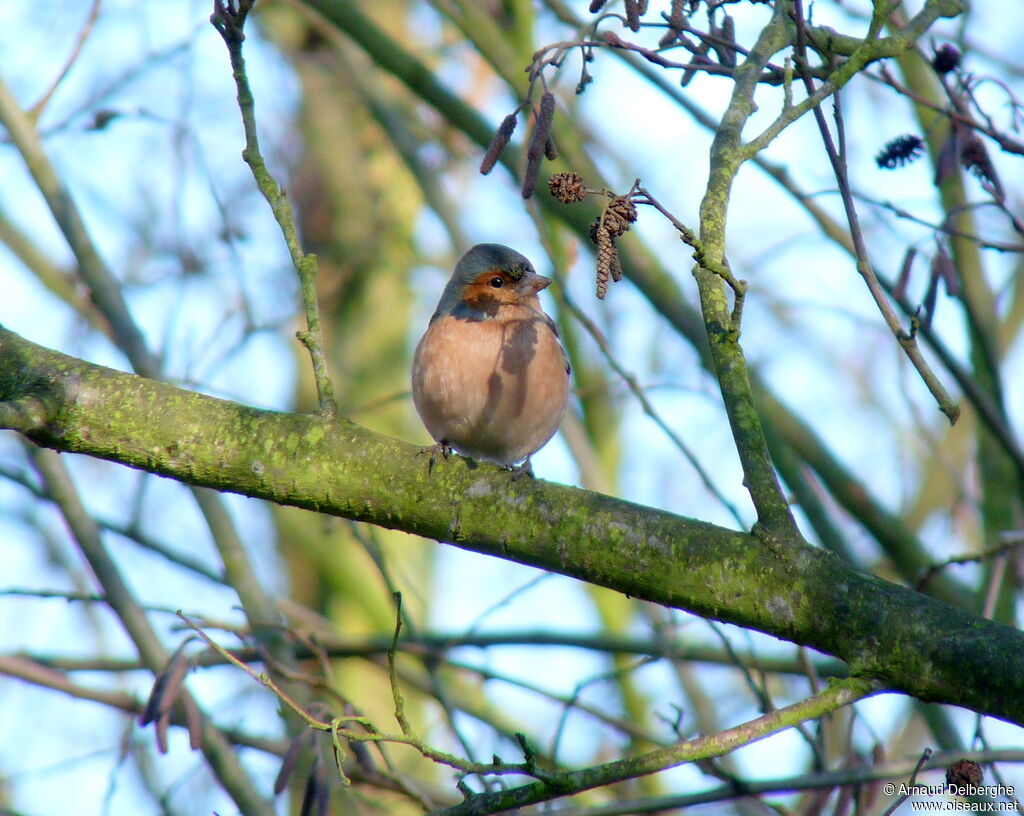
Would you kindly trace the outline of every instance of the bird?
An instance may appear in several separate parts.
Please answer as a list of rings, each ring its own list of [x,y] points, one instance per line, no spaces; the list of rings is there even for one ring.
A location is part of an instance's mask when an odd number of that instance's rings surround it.
[[[571,369],[553,320],[543,310],[537,294],[551,284],[551,279],[538,274],[527,257],[504,245],[484,242],[469,249],[457,263],[425,331],[414,352],[411,376],[413,402],[424,425],[436,443],[431,450],[431,468],[438,452],[447,458],[452,449],[471,459],[499,464],[519,475],[533,475],[529,458],[548,442],[560,426],[568,401]]]

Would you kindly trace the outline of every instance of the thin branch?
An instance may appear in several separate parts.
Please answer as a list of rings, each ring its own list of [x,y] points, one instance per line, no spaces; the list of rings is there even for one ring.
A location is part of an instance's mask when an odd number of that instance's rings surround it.
[[[714,482],[710,474],[687,444],[657,411],[633,374],[624,368],[617,360],[599,328],[569,296],[563,287],[560,291],[562,301],[595,342],[605,359],[635,397],[646,415],[651,418],[688,461],[708,491],[730,514],[740,528],[746,528],[746,523],[735,504],[726,497]]]
[[[89,36],[93,30],[101,8],[101,0],[93,0],[86,19],[64,64],[45,92],[30,110],[29,114],[33,121],[37,121],[57,88],[67,75],[77,60]]]
[[[559,631],[527,631],[494,631],[485,633],[423,632],[412,638],[399,640],[397,647],[399,651],[427,662],[441,662],[479,674],[486,678],[497,677],[486,668],[450,660],[447,656],[452,649],[470,647],[477,649],[526,646],[582,649],[600,654],[643,655],[677,661],[733,666],[737,658],[743,666],[756,666],[763,671],[777,674],[804,675],[806,669],[793,657],[756,655],[749,652],[728,654],[719,648],[704,644],[682,642],[675,638],[642,638],[604,633],[587,634]],[[298,660],[315,658],[322,654],[331,659],[358,657],[374,658],[386,654],[391,642],[391,636],[343,637],[326,633],[317,633],[316,650],[308,644],[295,648]],[[138,659],[117,657],[80,657],[34,652],[17,655],[64,671],[129,672],[145,667]],[[848,676],[848,670],[842,661],[819,657],[813,663],[815,674],[827,678]],[[0,594],[20,594],[80,601],[105,600],[99,596],[73,596],[66,592],[9,589]],[[252,646],[232,650],[233,656],[246,664],[266,661],[266,654]],[[196,656],[196,665],[201,667],[222,666],[225,661],[217,652],[205,651]],[[170,612],[164,608],[145,607],[149,610]],[[189,618],[195,622],[200,617],[190,613]],[[213,624],[205,622],[205,628],[213,628]]]
[[[871,694],[876,690],[869,681],[859,678],[849,678],[835,683],[821,693],[743,724],[709,736],[686,741],[637,756],[575,771],[554,774],[548,780],[502,791],[473,795],[461,804],[435,812],[434,816],[482,816],[542,802],[668,769],[692,761],[720,756],[805,721],[819,717]]]
[[[0,656],[0,674],[20,680],[38,687],[60,692],[78,700],[94,702],[124,712],[133,718],[142,712],[146,701],[126,692],[87,686],[72,681],[64,672],[56,670],[46,663],[39,663],[27,657],[15,655]],[[271,754],[280,755],[284,749],[281,740],[253,736],[233,728],[223,728],[222,733],[232,744],[256,749]],[[185,727],[184,716],[172,711],[172,723]]]
[[[922,766],[919,760],[892,760],[872,765],[847,768],[841,770],[764,780],[742,780],[701,792],[619,801],[612,804],[599,805],[556,807],[546,811],[551,816],[632,816],[636,814],[659,814],[711,803],[732,801],[766,794],[827,789],[845,785],[855,785],[906,778],[917,771],[940,770],[963,758],[983,764],[998,762],[1024,763],[1024,751],[1012,749],[1002,750],[992,750],[933,753]]]
[[[923,356],[916,340],[916,331],[905,331],[875,274],[869,258],[849,182],[844,153],[837,149],[820,105],[814,105],[813,112],[827,156],[833,169],[850,229],[856,261],[856,268],[862,277],[886,324],[934,397],[941,412],[954,424],[959,416],[960,408],[948,393]],[[795,62],[806,87],[809,99],[817,93],[807,63],[807,35],[801,0],[794,0],[792,14],[797,30]],[[835,112],[836,126],[841,139],[846,139],[837,88],[835,92]],[[873,27],[878,27],[873,19]]]
[[[85,509],[62,461],[53,453],[44,449],[32,449],[30,453],[34,463],[50,494],[61,511],[78,546],[103,589],[109,605],[118,617],[148,668],[156,675],[166,664],[170,656],[149,622],[144,610],[139,606],[118,567],[104,545],[98,528]],[[209,765],[243,812],[268,816],[274,812],[255,788],[249,776],[241,766],[224,736],[210,720],[204,717],[201,726],[201,747]]]
[[[705,330],[713,364],[744,476],[743,482],[757,511],[756,533],[769,538],[799,536],[799,529],[778,480],[767,445],[736,323],[742,307],[743,288],[734,286],[735,302],[730,310],[724,285],[732,279],[727,275],[725,226],[732,185],[743,162],[749,157],[742,145],[742,130],[756,108],[754,98],[759,72],[772,56],[785,46],[788,38],[785,21],[777,8],[768,24],[763,28],[749,54],[736,71],[736,79],[728,107],[722,116],[712,144],[707,188],[700,205],[700,237],[701,259],[694,271],[698,287]]]
[[[910,788],[915,785],[918,775],[928,760],[931,756],[932,752],[931,748],[926,748],[919,759],[912,772],[907,787]],[[883,816],[891,816],[909,797],[911,793],[903,793],[896,797],[884,812]]]
[[[258,188],[268,203],[281,230],[299,280],[306,321],[306,330],[297,333],[297,337],[309,351],[319,398],[320,412],[328,417],[336,415],[337,407],[327,365],[320,322],[319,300],[316,283],[318,268],[316,257],[303,251],[290,201],[267,167],[260,149],[255,114],[255,101],[249,82],[242,50],[244,39],[244,24],[256,0],[214,0],[214,11],[210,18],[213,25],[221,35],[228,49],[245,136],[245,147],[241,156],[249,166]]]
[[[9,87],[0,78],[0,123],[6,128],[74,255],[78,263],[78,271],[89,290],[93,302],[109,323],[118,346],[126,355],[137,373],[153,378],[159,377],[159,362],[149,349],[127,306],[120,284],[101,257],[99,250],[86,228],[84,220],[67,186],[58,175],[45,150],[43,143],[32,119],[20,106]]]

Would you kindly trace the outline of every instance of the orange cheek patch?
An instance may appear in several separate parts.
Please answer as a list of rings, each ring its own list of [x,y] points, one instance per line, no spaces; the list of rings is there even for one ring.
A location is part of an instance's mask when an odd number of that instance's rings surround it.
[[[483,310],[493,309],[502,304],[515,303],[515,294],[510,285],[500,288],[491,287],[488,281],[495,276],[490,274],[483,283],[475,281],[464,289],[463,300],[473,308]]]

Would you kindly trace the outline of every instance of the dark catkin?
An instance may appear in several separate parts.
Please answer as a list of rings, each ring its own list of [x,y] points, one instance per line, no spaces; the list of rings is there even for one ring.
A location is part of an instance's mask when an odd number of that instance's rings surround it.
[[[620,282],[623,277],[621,262],[621,258],[613,239],[613,251],[614,249],[610,270],[611,278],[613,282]]]
[[[509,142],[517,124],[517,115],[510,114],[504,118],[494,136],[482,160],[480,167],[480,174],[487,175],[494,168],[502,152]]]
[[[634,32],[639,32],[641,27],[640,22],[640,5],[638,0],[625,0],[624,6],[627,26]]]
[[[1002,188],[987,148],[981,138],[971,130],[963,139],[960,155],[960,160],[963,166],[977,178],[989,185],[999,198],[1003,197]]]
[[[583,200],[586,195],[586,190],[583,177],[579,173],[570,172],[554,173],[549,179],[549,191],[554,198],[562,203],[567,204],[575,203]]]
[[[607,0],[591,0],[589,7],[589,12],[593,14],[599,12],[604,5]]]
[[[556,160],[558,157],[558,151],[553,139],[553,138],[549,135],[545,142],[544,151],[545,158],[552,161]]]
[[[668,27],[666,32],[660,39],[658,43],[659,48],[665,48],[677,41],[686,25],[683,15],[683,0],[672,0],[671,4],[671,8],[666,20]]]
[[[550,134],[555,108],[555,98],[551,92],[545,92],[541,98],[534,129],[527,154],[528,158],[539,158],[543,155],[546,143]]]
[[[596,294],[597,298],[603,300],[607,294],[608,284],[611,273],[613,261],[617,253],[615,246],[606,228],[599,225],[595,231],[597,247],[597,261]]]
[[[939,243],[938,250],[932,258],[931,270],[932,274],[942,281],[946,293],[951,296],[957,296],[960,291],[960,284],[954,262],[945,247]]]
[[[940,75],[944,75],[958,68],[961,60],[961,54],[955,47],[947,43],[939,47],[935,52],[931,61],[932,68]]]
[[[546,91],[542,96],[531,140],[527,150],[527,163],[524,175],[522,190],[522,196],[525,200],[531,197],[539,179],[541,160],[544,155],[552,124],[555,106],[554,95]]]
[[[658,48],[666,48],[676,42],[680,35],[680,30],[670,27],[669,27],[659,40],[658,43]]]
[[[718,36],[724,42],[713,45],[715,51],[720,63],[726,67],[735,68],[737,65],[737,53],[735,47],[735,26],[734,19],[729,15],[725,15],[722,26],[715,32]]]
[[[194,751],[199,750],[202,746],[202,716],[194,699],[189,695],[185,695],[182,699],[184,709],[187,732],[188,732],[190,748]]]
[[[893,290],[893,294],[897,299],[901,299],[905,297],[914,261],[916,257],[917,251],[914,247],[909,247],[906,252],[895,284]]]
[[[711,65],[713,62],[707,55],[710,51],[710,45],[706,40],[701,42],[696,51],[692,56],[690,63],[691,66]],[[686,87],[697,73],[696,68],[689,67],[683,70],[680,82],[680,87]]]
[[[541,161],[539,156],[536,158],[528,158],[527,164],[524,173],[521,194],[523,199],[527,199],[531,198],[539,178]]]
[[[905,165],[913,161],[920,156],[924,149],[924,143],[921,138],[913,134],[906,134],[889,141],[880,153],[876,155],[875,160],[878,167],[885,169],[894,169]]]
[[[931,328],[933,322],[937,301],[938,284],[940,276],[935,267],[934,259],[927,289],[922,304],[924,314],[920,319],[920,323],[923,328],[927,330]]]
[[[139,725],[143,726],[156,721],[163,715],[169,712],[180,695],[183,687],[185,677],[191,665],[184,651],[187,640],[178,647],[155,677],[151,693],[139,718]]]
[[[310,741],[308,737],[313,731],[306,729],[291,741],[282,760],[280,768],[274,782],[273,791],[275,795],[281,794],[287,787],[296,767],[300,755]]]
[[[607,293],[609,279],[615,282],[621,281],[623,276],[620,258],[612,232],[608,229],[606,216],[604,224],[600,218],[593,222],[590,228],[590,234],[591,238],[597,246],[596,271],[596,295],[598,299],[604,299]]]

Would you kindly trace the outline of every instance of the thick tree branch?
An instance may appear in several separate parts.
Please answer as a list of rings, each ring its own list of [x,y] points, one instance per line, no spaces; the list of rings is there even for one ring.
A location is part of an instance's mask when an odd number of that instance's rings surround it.
[[[429,473],[417,447],[370,432],[350,421],[258,410],[87,363],[50,351],[0,328],[0,400],[7,404],[31,401],[37,408],[28,414],[0,410],[8,425],[41,445],[108,459],[190,483],[378,524],[578,578],[634,596],[755,629],[841,657],[857,672],[923,700],[955,704],[1024,724],[1024,634],[857,571],[834,556],[798,540],[778,537],[766,544],[753,536],[583,490],[540,482],[511,482],[506,472],[456,457]]]

